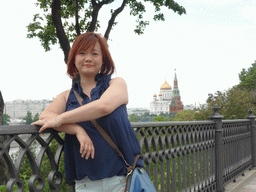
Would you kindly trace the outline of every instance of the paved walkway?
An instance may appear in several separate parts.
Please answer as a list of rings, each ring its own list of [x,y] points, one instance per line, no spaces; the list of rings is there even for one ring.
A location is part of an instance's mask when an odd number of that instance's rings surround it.
[[[239,176],[236,180],[236,182],[232,182],[228,184],[225,188],[225,192],[256,192],[256,170],[252,170],[250,171],[246,171],[244,176]]]

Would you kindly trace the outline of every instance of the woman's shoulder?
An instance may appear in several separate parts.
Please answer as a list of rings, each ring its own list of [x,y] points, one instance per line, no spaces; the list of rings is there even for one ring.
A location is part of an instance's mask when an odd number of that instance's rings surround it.
[[[67,89],[69,90],[64,91],[57,96],[59,99],[64,99],[66,102],[68,100],[69,94],[71,90],[72,89]]]
[[[125,80],[121,77],[117,77],[113,78],[110,80],[109,85],[114,84],[125,85],[126,87],[126,83]]]

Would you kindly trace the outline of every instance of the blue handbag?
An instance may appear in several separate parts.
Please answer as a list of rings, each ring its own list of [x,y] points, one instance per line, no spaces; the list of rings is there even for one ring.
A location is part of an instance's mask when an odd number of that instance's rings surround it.
[[[128,172],[126,179],[125,192],[156,192],[156,190],[149,177],[147,173],[143,168],[137,167],[136,168],[136,163],[140,156],[141,155],[137,155],[135,158],[133,166],[131,166],[127,168]]]
[[[137,167],[136,166],[137,162],[141,155],[137,155],[132,166],[129,165],[124,158],[123,154],[120,151],[114,142],[105,131],[95,120],[91,120],[92,123],[95,127],[109,144],[118,154],[123,160],[126,164],[127,172],[125,183],[125,192],[156,192],[156,190],[149,177],[147,173],[143,168]],[[79,94],[75,91],[74,92],[74,93],[77,99],[81,106],[82,106],[82,100],[83,100]]]

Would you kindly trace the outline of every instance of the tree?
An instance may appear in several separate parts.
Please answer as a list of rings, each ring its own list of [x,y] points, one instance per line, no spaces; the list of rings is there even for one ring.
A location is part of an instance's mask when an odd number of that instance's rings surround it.
[[[33,123],[34,122],[38,120],[39,120],[39,115],[40,117],[39,113],[36,113],[33,119]]]
[[[135,114],[131,114],[129,121],[132,122],[138,122],[137,117]]]
[[[208,107],[209,108],[200,110],[198,114],[196,114],[195,119],[198,120],[208,120],[209,115],[213,113],[213,105],[216,104],[220,107],[219,112],[221,114],[224,116],[224,119],[244,119],[248,113],[249,109],[251,108],[255,111],[255,106],[256,94],[252,91],[247,90],[242,88],[238,86],[234,86],[234,87],[229,89],[229,90],[221,92],[222,91],[218,91],[213,95],[214,94],[209,94],[209,96],[207,100]]]
[[[155,117],[154,117],[153,121],[156,122],[163,121],[167,121],[169,120],[164,117],[160,115],[159,115]]]
[[[115,6],[119,3],[119,7],[115,9],[110,9],[110,18],[104,36],[107,40],[111,30],[117,23],[115,20],[118,14],[122,12],[126,5],[130,7],[130,15],[137,16],[137,24],[134,30],[135,34],[143,34],[144,29],[150,23],[142,18],[145,11],[145,2],[153,4],[155,11],[153,18],[156,21],[160,20],[163,21],[165,20],[164,14],[161,12],[161,8],[165,7],[172,10],[180,15],[185,14],[186,12],[185,8],[181,6],[173,0],[165,0],[167,1],[159,0],[140,1],[132,0],[122,0],[121,2],[112,0],[103,0],[99,1],[93,0],[37,0],[36,6],[39,6],[44,12],[43,17],[39,14],[35,14],[33,18],[33,22],[27,26],[28,30],[27,38],[38,37],[45,51],[49,51],[51,43],[53,45],[59,42],[61,48],[64,54],[64,60],[67,62],[70,45],[78,35],[86,31],[97,31],[100,26],[98,15],[102,7],[106,7],[111,4],[111,5]],[[43,23],[47,23],[44,26]]]
[[[22,119],[25,120],[25,124],[31,124],[33,122],[32,117],[32,113],[29,111],[27,111],[27,115]]]
[[[218,91],[214,94],[209,94],[207,101],[207,108],[204,107],[199,110],[199,113],[196,113],[195,120],[208,120],[209,115],[213,113],[213,105],[216,104],[220,107],[219,112],[221,114],[224,116],[224,119],[243,119],[247,115],[250,108],[254,111],[256,107],[256,83],[255,85],[256,77],[256,60],[249,69],[248,67],[247,71],[244,67],[239,75],[240,82],[238,85],[234,86],[226,91]]]
[[[212,107],[208,108],[203,108],[199,109],[199,110],[195,115],[195,119],[196,121],[201,120],[209,120],[209,116],[213,113]]]
[[[10,121],[10,116],[7,114],[3,114],[3,125],[8,125]]]
[[[138,122],[145,122],[150,121],[150,117],[148,112],[146,112],[142,114],[137,118],[138,120]]]
[[[256,80],[256,60],[255,63],[253,63],[251,67],[246,70],[245,71],[244,67],[239,75],[239,77],[240,81],[239,86],[248,90],[254,90],[252,91],[256,92],[256,82],[255,84]]]
[[[195,118],[196,112],[193,110],[181,110],[183,111],[179,111],[175,116],[175,121],[191,121],[195,120]]]

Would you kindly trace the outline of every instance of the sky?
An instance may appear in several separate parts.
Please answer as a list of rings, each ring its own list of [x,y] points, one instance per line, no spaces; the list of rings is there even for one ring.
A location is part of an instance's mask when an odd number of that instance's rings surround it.
[[[128,7],[116,18],[117,24],[110,33],[109,49],[116,66],[116,72],[113,77],[122,77],[126,82],[128,87],[129,101],[128,108],[149,108],[154,93],[159,94],[161,85],[166,81],[173,87],[174,75],[176,71],[181,99],[184,105],[197,105],[206,103],[209,93],[215,93],[219,91],[224,91],[239,83],[239,74],[243,68],[248,69],[256,59],[256,0],[175,0],[185,8],[187,13],[181,16],[166,8],[162,9],[165,16],[165,21],[153,21],[154,8],[150,4],[146,5],[147,10],[144,14],[144,19],[150,21],[150,25],[146,27],[144,34],[139,36],[134,33],[136,17],[130,16]],[[1,60],[0,67],[0,90],[5,101],[12,101],[18,99],[31,100],[51,99],[71,87],[71,80],[66,73],[66,66],[64,62],[64,55],[58,44],[51,47],[51,51],[45,52],[38,38],[27,39],[27,27],[32,20],[34,14],[41,12],[40,8],[35,6],[35,0],[29,0],[19,1],[11,0],[9,1],[0,1],[0,56]],[[98,32],[104,34],[110,16],[108,8],[116,8],[117,4],[102,9],[99,15],[101,27]]]

